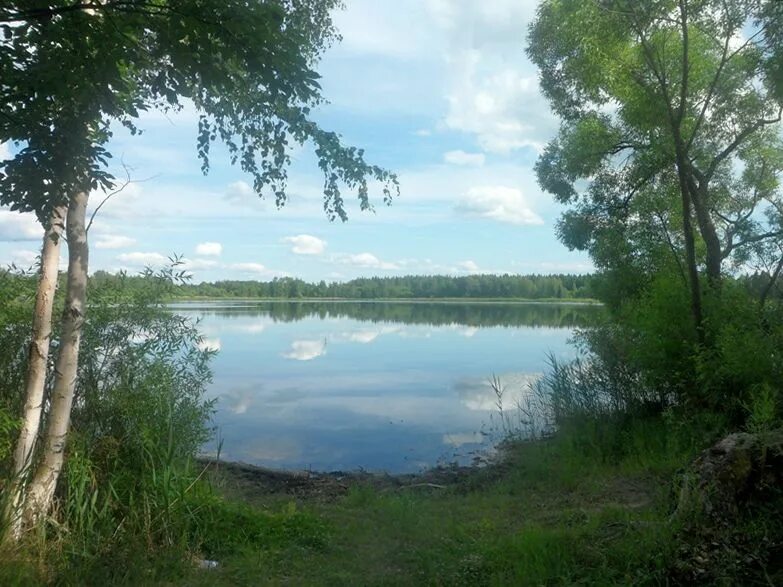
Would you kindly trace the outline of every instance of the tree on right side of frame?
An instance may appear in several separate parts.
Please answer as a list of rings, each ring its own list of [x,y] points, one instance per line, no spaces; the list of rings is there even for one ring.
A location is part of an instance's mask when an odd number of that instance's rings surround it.
[[[783,2],[748,0],[544,0],[530,29],[528,54],[540,69],[542,89],[562,122],[558,136],[549,143],[536,166],[541,186],[569,207],[559,224],[560,238],[571,248],[589,250],[598,268],[627,275],[625,285],[631,289],[665,263],[675,268],[689,287],[692,320],[699,340],[705,342],[705,299],[720,299],[725,272],[754,264],[774,267],[783,261],[783,199],[778,184],[783,165],[780,125],[783,103]],[[772,271],[770,283],[781,273]]]

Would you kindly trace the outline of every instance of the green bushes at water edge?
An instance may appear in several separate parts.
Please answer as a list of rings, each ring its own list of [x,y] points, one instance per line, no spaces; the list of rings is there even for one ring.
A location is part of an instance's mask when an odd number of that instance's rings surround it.
[[[203,470],[193,460],[199,447],[211,436],[210,419],[214,404],[204,396],[210,377],[209,362],[213,353],[200,348],[201,337],[196,325],[165,310],[158,302],[171,291],[173,274],[167,271],[147,275],[144,288],[135,288],[131,296],[114,285],[93,289],[89,316],[84,328],[79,376],[65,466],[52,516],[27,534],[19,545],[3,545],[0,584],[51,582],[61,584],[131,584],[175,579],[192,570],[194,558],[217,556],[244,548],[268,549],[280,544],[301,543],[314,548],[325,541],[326,530],[319,520],[295,509],[264,513],[244,505],[224,501],[207,483]],[[0,274],[0,297],[10,301],[0,312],[0,490],[9,487],[12,448],[19,428],[26,352],[33,283]]]

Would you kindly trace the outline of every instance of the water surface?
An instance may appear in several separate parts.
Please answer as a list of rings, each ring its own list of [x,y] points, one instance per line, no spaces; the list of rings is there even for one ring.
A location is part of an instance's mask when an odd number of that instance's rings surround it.
[[[221,458],[274,467],[321,470],[384,470],[390,472],[409,472],[444,462],[468,462],[487,451],[492,442],[497,399],[487,379],[496,373],[507,387],[504,403],[508,409],[526,392],[526,385],[544,372],[548,352],[563,359],[575,353],[567,343],[575,327],[591,318],[597,308],[574,305],[499,303],[282,302],[183,302],[171,306],[179,313],[200,319],[206,346],[220,350],[213,363],[214,377],[209,393],[218,399],[216,420],[222,445]]]

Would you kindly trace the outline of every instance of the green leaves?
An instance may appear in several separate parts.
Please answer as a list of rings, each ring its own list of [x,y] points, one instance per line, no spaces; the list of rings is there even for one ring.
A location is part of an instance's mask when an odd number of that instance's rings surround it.
[[[32,9],[23,1],[10,1],[0,8],[0,25],[11,40],[0,43],[0,103],[11,116],[0,117],[0,141],[15,140],[23,146],[19,156],[0,167],[0,202],[47,217],[47,211],[73,189],[112,185],[113,178],[106,173],[108,129],[115,120],[137,134],[136,118],[148,109],[175,110],[191,99],[200,114],[197,149],[204,174],[209,170],[210,144],[218,140],[226,145],[232,162],[251,175],[258,195],[269,191],[279,206],[285,203],[290,144],[313,143],[324,175],[324,207],[329,218],[347,218],[341,188],[355,190],[362,209],[369,209],[368,181],[379,181],[387,204],[399,190],[394,175],[365,161],[362,151],[342,145],[339,136],[324,131],[310,119],[312,108],[321,103],[319,76],[313,67],[323,50],[337,38],[330,14],[340,3],[336,0],[273,0],[267,1],[141,0],[133,2],[110,0],[85,8],[66,0],[57,0]]]
[[[636,270],[648,272],[660,267],[655,257],[668,256],[679,264],[684,262],[690,213],[704,243],[696,242],[697,264],[706,261],[712,280],[720,271],[720,259],[729,258],[734,265],[768,263],[771,243],[781,238],[778,219],[783,203],[777,179],[782,170],[778,121],[783,103],[779,89],[783,47],[783,11],[780,3],[749,0],[653,0],[649,2],[546,0],[539,6],[537,18],[530,28],[528,54],[540,69],[542,87],[563,124],[557,137],[547,146],[536,165],[540,186],[571,208],[559,226],[559,235],[569,246],[589,250],[600,267],[611,268],[646,259]],[[682,211],[684,204],[691,210],[686,218]]]

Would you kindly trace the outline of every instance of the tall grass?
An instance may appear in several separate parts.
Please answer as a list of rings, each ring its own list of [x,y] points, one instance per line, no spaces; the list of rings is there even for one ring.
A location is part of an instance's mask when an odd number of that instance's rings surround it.
[[[700,413],[687,412],[645,385],[642,377],[619,365],[606,362],[598,354],[587,352],[570,361],[561,361],[550,354],[547,368],[541,377],[529,383],[523,393],[510,394],[507,385],[494,375],[488,382],[497,399],[496,426],[502,437],[510,441],[545,441],[550,445],[557,445],[558,458],[572,460],[575,470],[591,466],[609,465],[655,472],[673,472],[727,429],[727,419],[721,414],[707,411]],[[504,403],[509,395],[519,398],[512,407]],[[762,395],[757,404],[767,397]]]

